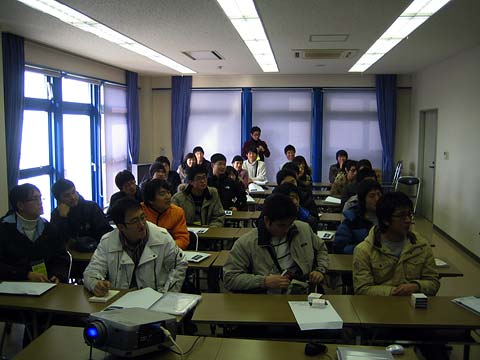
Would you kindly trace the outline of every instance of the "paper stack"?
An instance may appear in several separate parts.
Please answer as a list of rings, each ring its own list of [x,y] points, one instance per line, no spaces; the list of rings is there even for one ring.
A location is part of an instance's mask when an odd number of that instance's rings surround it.
[[[411,296],[411,306],[414,308],[422,309],[426,309],[428,304],[428,298],[425,294],[421,293],[413,293]]]

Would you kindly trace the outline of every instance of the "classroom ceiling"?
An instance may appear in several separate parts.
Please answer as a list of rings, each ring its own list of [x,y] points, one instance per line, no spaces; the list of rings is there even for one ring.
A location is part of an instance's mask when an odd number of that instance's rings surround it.
[[[344,74],[412,1],[404,0],[255,0],[256,5],[270,41],[281,74]],[[128,36],[194,70],[200,75],[262,74],[261,69],[215,0],[63,0],[61,2]],[[454,55],[463,50],[480,43],[480,0],[453,0],[369,69],[365,73],[411,73]],[[168,68],[83,31],[77,29],[14,0],[0,0],[0,28],[40,43],[122,68],[149,75],[178,74]],[[359,50],[355,56],[347,59],[309,60],[295,58],[293,49],[348,49]],[[182,51],[214,50],[222,56],[224,60],[191,60]],[[310,35],[327,35],[346,34],[349,38],[340,42],[310,42]]]

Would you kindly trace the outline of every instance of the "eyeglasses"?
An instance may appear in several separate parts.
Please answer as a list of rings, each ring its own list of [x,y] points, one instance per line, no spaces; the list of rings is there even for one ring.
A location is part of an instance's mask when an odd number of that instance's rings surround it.
[[[143,214],[138,217],[134,218],[127,222],[126,220],[124,223],[126,225],[137,225],[141,223],[145,223],[146,222],[146,218],[145,214]]]
[[[196,176],[194,177],[194,181],[197,182],[205,181],[207,180],[207,176],[205,175],[201,176]]]
[[[397,214],[393,214],[392,217],[397,218],[407,218],[411,220],[412,220],[414,216],[413,212],[409,211],[407,212],[402,212]]]

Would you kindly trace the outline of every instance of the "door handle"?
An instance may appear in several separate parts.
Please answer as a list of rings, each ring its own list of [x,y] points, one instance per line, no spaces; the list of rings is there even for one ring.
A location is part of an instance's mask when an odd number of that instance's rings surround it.
[[[434,169],[436,167],[432,165],[430,166],[429,167],[429,168]]]

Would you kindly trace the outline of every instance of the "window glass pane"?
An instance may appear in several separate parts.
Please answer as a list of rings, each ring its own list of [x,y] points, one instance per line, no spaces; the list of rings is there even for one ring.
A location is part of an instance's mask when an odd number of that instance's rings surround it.
[[[48,112],[24,110],[24,116],[22,134],[20,165],[20,169],[25,169],[49,165],[49,129]]]
[[[323,142],[322,163],[322,181],[328,181],[329,166],[336,163],[335,155],[338,150],[345,149],[348,153],[350,159],[357,160],[365,158],[370,160],[374,168],[381,169],[382,163],[382,150],[377,113],[376,96],[374,91],[355,91],[327,90],[324,94]]]
[[[65,178],[73,181],[78,192],[87,200],[92,200],[92,175],[90,123],[90,117],[85,115],[67,115],[63,114],[63,139],[64,161],[64,174]]]
[[[62,78],[62,100],[68,102],[86,103],[89,104],[91,103],[91,85],[87,82],[70,79]]]
[[[288,144],[294,145],[296,149],[296,155],[300,155],[304,156],[310,166],[311,164],[311,122],[312,94],[310,90],[305,90],[287,91],[289,90],[265,91],[262,90],[253,92],[252,113],[252,124],[261,128],[261,139],[266,141],[271,153],[270,157],[265,159],[267,170],[267,177],[269,181],[275,182],[276,174],[281,167],[287,160],[284,154],[284,147]]]
[[[33,72],[25,71],[24,97],[44,99],[50,99],[51,97],[50,85],[47,81],[47,77],[43,74]]]
[[[42,202],[44,213],[42,217],[50,221],[51,209],[51,202],[50,175],[42,175],[38,176],[24,179],[19,179],[18,184],[19,185],[27,183],[30,183],[38,187],[41,193],[43,201]]]
[[[224,154],[227,159],[227,164],[231,164],[232,157],[241,153],[241,93],[239,89],[238,91],[192,91],[190,106],[190,114],[185,145],[184,154],[192,151],[195,146],[202,146],[205,152],[205,157],[209,160],[211,155],[218,152]]]

